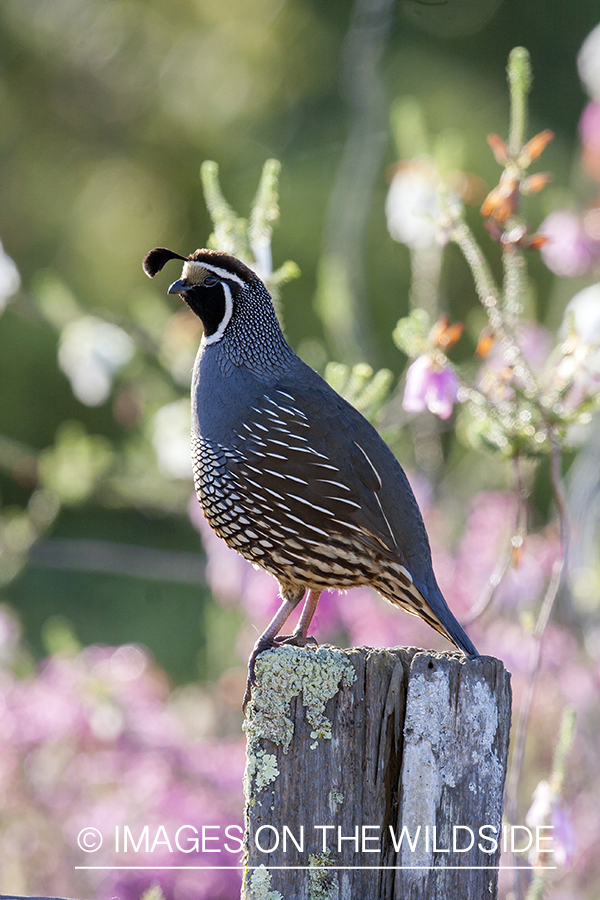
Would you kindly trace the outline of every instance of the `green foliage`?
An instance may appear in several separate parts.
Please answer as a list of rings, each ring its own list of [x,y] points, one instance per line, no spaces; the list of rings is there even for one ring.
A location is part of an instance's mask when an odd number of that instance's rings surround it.
[[[42,629],[42,640],[46,651],[48,655],[58,655],[74,657],[81,651],[82,646],[75,633],[72,623],[64,616],[56,615],[48,618],[44,623]]]
[[[394,342],[398,348],[411,359],[427,351],[430,347],[428,336],[431,326],[429,315],[423,308],[416,308],[406,317],[399,319],[392,335]]]
[[[224,197],[219,182],[219,168],[215,161],[205,161],[201,167],[201,177],[206,203],[214,229],[207,242],[210,247],[236,256],[258,271],[276,301],[279,295],[279,289],[286,283],[300,276],[300,270],[294,262],[286,261],[276,270],[272,271],[271,252],[272,225],[279,220],[278,185],[281,166],[279,160],[270,159],[265,162],[257,191],[253,201],[249,220],[238,216]]]
[[[63,422],[58,431],[55,445],[41,453],[39,462],[40,482],[48,490],[54,492],[61,503],[67,505],[79,505],[88,500],[102,479],[108,472],[114,461],[114,453],[109,441],[101,435],[89,435],[81,422]]]
[[[393,373],[387,369],[382,369],[376,372],[369,366],[365,364],[360,364],[350,367],[340,363],[329,362],[325,370],[325,378],[330,385],[372,422],[376,421],[384,403],[388,397],[393,380]]]

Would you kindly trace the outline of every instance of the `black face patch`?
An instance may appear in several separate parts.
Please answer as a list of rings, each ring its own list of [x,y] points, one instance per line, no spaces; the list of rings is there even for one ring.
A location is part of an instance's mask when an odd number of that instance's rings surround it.
[[[226,313],[226,302],[224,286],[218,282],[213,286],[198,285],[186,290],[183,298],[192,311],[203,321],[205,337],[209,337],[217,331]]]

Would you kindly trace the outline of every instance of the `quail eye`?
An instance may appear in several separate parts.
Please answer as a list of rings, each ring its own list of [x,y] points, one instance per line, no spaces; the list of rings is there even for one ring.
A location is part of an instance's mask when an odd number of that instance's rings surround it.
[[[203,281],[203,286],[211,287],[215,286],[218,282],[218,278],[213,275],[207,275]]]

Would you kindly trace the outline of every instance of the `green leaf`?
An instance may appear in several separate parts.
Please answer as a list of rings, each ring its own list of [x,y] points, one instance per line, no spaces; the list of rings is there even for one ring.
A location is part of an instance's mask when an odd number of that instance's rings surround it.
[[[92,494],[100,480],[113,464],[114,455],[112,447],[108,439],[98,435],[89,435],[80,422],[65,422],[60,426],[54,446],[42,452],[39,459],[40,481],[45,488],[54,492],[62,503],[69,505],[77,505],[82,503]]]
[[[384,368],[374,373],[371,367],[365,364],[357,364],[351,368],[341,363],[330,362],[325,369],[325,378],[332,387],[360,411],[371,421],[375,420],[389,394],[394,376],[390,370]]]
[[[428,337],[431,326],[428,313],[420,307],[412,311],[409,316],[399,320],[392,334],[393,339],[397,347],[410,358],[415,358],[430,349],[430,343]]]

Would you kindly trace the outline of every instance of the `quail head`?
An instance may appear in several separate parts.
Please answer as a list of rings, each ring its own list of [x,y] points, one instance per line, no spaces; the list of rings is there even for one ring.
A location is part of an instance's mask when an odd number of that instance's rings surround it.
[[[161,247],[151,250],[143,261],[144,272],[153,278],[171,258],[184,261],[182,276],[170,286],[202,320],[204,331],[192,376],[192,457],[196,493],[207,520],[218,535],[244,557],[273,575],[279,581],[282,603],[276,615],[256,643],[250,659],[245,704],[250,696],[256,658],[263,650],[287,642],[304,646],[321,591],[370,585],[395,605],[423,619],[471,658],[479,654],[451,612],[437,584],[432,567],[429,542],[419,509],[403,469],[372,425],[296,355],[285,341],[268,290],[253,270],[231,255],[206,249],[197,250],[187,258]],[[305,596],[304,606],[294,634],[283,637],[278,634],[291,613]]]

